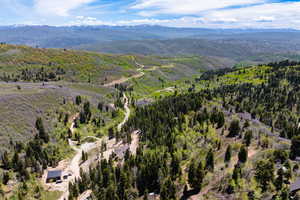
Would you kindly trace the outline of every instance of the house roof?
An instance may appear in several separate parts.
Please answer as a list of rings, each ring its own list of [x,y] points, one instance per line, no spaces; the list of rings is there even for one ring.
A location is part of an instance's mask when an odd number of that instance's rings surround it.
[[[295,182],[290,185],[290,192],[292,192],[300,190],[300,179],[297,179]]]
[[[62,173],[62,171],[60,170],[54,170],[52,171],[48,171],[47,178],[48,179],[56,178],[61,177]]]

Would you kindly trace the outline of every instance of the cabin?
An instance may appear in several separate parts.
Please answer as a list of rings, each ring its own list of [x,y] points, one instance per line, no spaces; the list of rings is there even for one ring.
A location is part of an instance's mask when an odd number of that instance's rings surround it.
[[[48,171],[47,177],[46,179],[46,183],[53,182],[61,181],[62,177],[61,179],[62,175],[62,171],[60,170],[54,170],[52,171]]]

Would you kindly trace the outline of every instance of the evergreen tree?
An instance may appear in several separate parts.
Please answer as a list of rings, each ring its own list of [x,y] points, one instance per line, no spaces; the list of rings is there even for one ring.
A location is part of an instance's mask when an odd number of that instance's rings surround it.
[[[200,190],[202,187],[203,180],[205,176],[205,171],[203,167],[202,162],[200,161],[196,170],[195,169],[195,174],[193,188],[200,191]]]
[[[196,161],[192,160],[189,167],[188,174],[188,182],[189,184],[193,189],[194,185],[194,180],[196,172],[196,169],[195,162]]]
[[[70,114],[66,113],[64,119],[64,125],[66,126],[69,120],[69,115]]]
[[[76,105],[80,105],[82,103],[82,99],[81,96],[76,96],[76,97],[75,101]]]
[[[3,175],[2,182],[4,185],[8,185],[7,184],[10,179],[9,172],[4,172]]]
[[[114,137],[115,135],[113,127],[112,127],[108,129],[109,139],[115,138]]]
[[[249,147],[251,143],[252,137],[252,130],[251,132],[250,130],[246,132],[244,138],[244,142],[247,147]]]
[[[243,145],[242,145],[238,154],[238,156],[239,162],[244,163],[247,161],[248,156],[248,152],[245,146]]]
[[[214,170],[214,155],[212,151],[212,149],[210,149],[206,156],[206,164],[205,169],[212,171]]]
[[[241,178],[241,174],[242,174],[241,168],[239,164],[237,164],[234,166],[233,175],[232,173],[232,178],[235,182],[237,184],[238,183],[238,179]]]
[[[161,188],[160,197],[161,200],[176,200],[176,188],[174,183],[169,177],[163,184]]]
[[[278,168],[277,174],[277,178],[275,180],[275,184],[274,184],[276,188],[277,191],[280,191],[282,189],[284,178],[284,173],[282,168],[280,168],[279,170]]]
[[[265,191],[269,185],[273,182],[274,178],[274,167],[273,163],[269,160],[261,160],[256,163],[255,172],[255,178],[256,180],[260,185],[263,191]]]
[[[171,165],[171,176],[174,181],[176,179],[179,174],[180,176],[181,170],[180,165],[180,161],[178,157],[179,156],[173,155],[172,158],[171,163],[170,167]]]
[[[229,137],[235,137],[239,135],[241,129],[240,127],[239,120],[233,120],[230,125],[229,130],[228,138]]]
[[[11,167],[9,158],[7,150],[6,152],[5,150],[1,158],[3,166],[3,168],[8,170],[9,168],[10,170],[10,166]]]
[[[291,150],[290,155],[290,156],[293,160],[294,159],[299,156],[300,156],[300,136],[296,136],[292,138],[290,152]]]
[[[40,118],[37,118],[36,123],[36,128],[38,131],[38,137],[44,141],[46,143],[50,142],[49,141],[49,136],[47,132],[45,131],[43,123],[42,118],[38,117]]]
[[[225,163],[229,163],[231,159],[232,150],[231,149],[231,145],[229,144],[226,150],[225,155],[224,161]]]

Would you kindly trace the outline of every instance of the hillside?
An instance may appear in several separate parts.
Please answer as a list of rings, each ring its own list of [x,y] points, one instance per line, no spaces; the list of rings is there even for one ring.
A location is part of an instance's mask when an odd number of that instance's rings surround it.
[[[299,93],[299,62],[284,61],[283,62],[237,69],[225,69],[207,72],[191,82],[187,83],[185,92],[179,93],[182,88],[175,88],[169,96],[144,107],[135,107],[135,111],[123,128],[123,142],[131,143],[127,136],[139,129],[139,147],[136,151],[128,151],[122,156],[113,154],[108,163],[104,159],[90,172],[82,175],[83,179],[76,181],[71,186],[70,195],[73,199],[85,191],[90,190],[92,198],[109,199],[134,197],[134,199],[142,199],[155,197],[163,200],[176,199],[291,199],[299,197],[293,189],[298,186],[293,183],[299,180],[299,165],[296,159],[299,155],[299,111],[298,106],[300,98]],[[108,185],[102,178],[98,178],[93,174],[101,174],[108,177]]]
[[[52,130],[53,125],[51,119],[57,108],[63,105],[63,101],[73,101],[77,95],[87,96],[93,103],[96,106],[99,100],[109,103],[114,100],[110,97],[115,91],[111,88],[103,87],[108,83],[130,77],[140,73],[137,69],[143,64],[146,79],[150,79],[140,82],[146,85],[150,85],[155,82],[159,82],[159,78],[163,78],[168,83],[199,74],[203,71],[207,70],[228,67],[231,63],[218,58],[200,57],[181,57],[175,58],[127,55],[112,55],[62,49],[49,49],[33,48],[24,46],[4,45],[0,45],[0,86],[1,90],[0,95],[1,112],[0,133],[2,147],[8,145],[10,140],[15,141],[26,141],[34,135],[34,126],[35,120],[38,115],[42,115],[49,119],[46,127]],[[152,88],[149,92],[162,88],[160,84]]]
[[[298,161],[300,144],[299,140],[300,96],[299,89],[300,63],[288,60],[261,65],[226,67],[234,63],[229,59],[206,56],[158,56],[103,54],[92,52],[63,49],[47,49],[1,44],[0,49],[0,117],[1,157],[0,178],[0,197],[19,200],[37,198],[51,200],[66,198],[73,199],[88,197],[95,199],[144,199],[156,197],[162,200],[192,199],[227,199],[231,200],[272,199],[285,199],[297,197],[296,191],[288,192],[300,178]],[[54,170],[61,170],[63,179],[48,182],[47,173]]]
[[[162,55],[166,56],[183,55],[192,55],[215,56],[228,59],[235,63],[241,62],[256,63],[262,63],[274,61],[278,61],[290,58],[299,60],[299,43],[300,41],[298,36],[289,41],[289,40],[284,39],[282,34],[278,37],[273,38],[266,35],[262,35],[248,34],[248,36],[244,35],[231,35],[224,39],[221,38],[212,40],[187,38],[183,39],[157,40],[145,40],[123,41],[118,41],[86,45],[82,45],[75,48],[84,49],[93,51],[113,53],[114,54],[121,54],[125,52],[129,53],[147,55]]]

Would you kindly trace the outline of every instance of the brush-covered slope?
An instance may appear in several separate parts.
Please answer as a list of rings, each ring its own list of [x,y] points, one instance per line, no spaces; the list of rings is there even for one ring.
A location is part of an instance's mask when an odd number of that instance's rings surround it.
[[[132,77],[143,75],[137,81],[142,84],[149,85],[155,85],[159,84],[158,88],[152,87],[159,90],[160,84],[159,79],[164,79],[168,84],[194,75],[199,75],[205,70],[223,68],[231,64],[230,63],[224,64],[223,59],[197,56],[183,57],[160,57],[125,55],[112,55],[90,52],[61,49],[46,49],[2,44],[0,47],[0,82],[0,126],[0,130],[1,144],[3,147],[9,144],[10,140],[15,141],[26,141],[36,135],[35,120],[41,115],[46,121],[46,129],[51,133],[54,125],[53,118],[61,108],[72,114],[72,108],[66,107],[69,102],[74,102],[76,96],[83,96],[90,100],[92,104],[96,107],[99,102],[113,103],[115,100],[112,94],[114,94],[113,84],[108,87],[104,85],[114,81],[121,83]]]

